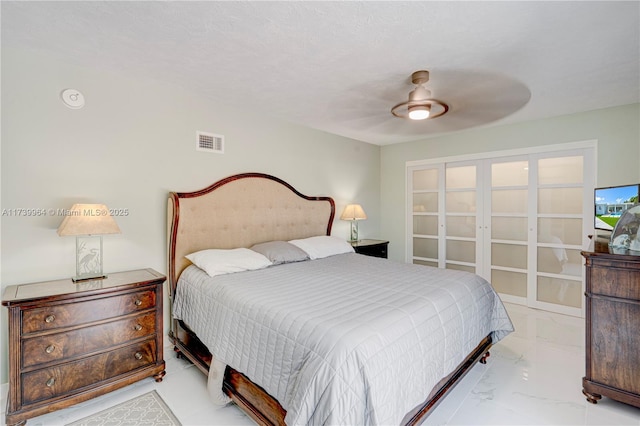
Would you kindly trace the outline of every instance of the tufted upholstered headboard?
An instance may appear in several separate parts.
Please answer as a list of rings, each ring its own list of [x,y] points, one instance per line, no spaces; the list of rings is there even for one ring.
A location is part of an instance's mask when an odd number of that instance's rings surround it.
[[[168,272],[173,296],[179,275],[190,263],[184,256],[196,251],[211,248],[225,249],[247,247],[263,242],[281,240],[285,241],[321,235],[330,235],[335,212],[335,203],[331,197],[311,197],[303,195],[281,179],[266,174],[256,173],[245,173],[225,178],[199,191],[182,193],[170,192],[168,202]]]

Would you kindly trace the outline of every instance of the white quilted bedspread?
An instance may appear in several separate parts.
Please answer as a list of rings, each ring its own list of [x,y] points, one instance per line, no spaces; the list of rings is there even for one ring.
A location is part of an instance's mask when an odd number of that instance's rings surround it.
[[[400,424],[405,414],[424,401],[439,380],[454,370],[485,336],[491,333],[494,344],[514,329],[498,296],[487,281],[473,274],[401,263],[350,253],[316,260],[273,266],[263,270],[243,272],[211,278],[195,266],[188,267],[179,279],[173,314],[192,328],[217,359],[243,373],[277,399],[287,411],[285,420],[288,425],[321,424],[357,425]]]

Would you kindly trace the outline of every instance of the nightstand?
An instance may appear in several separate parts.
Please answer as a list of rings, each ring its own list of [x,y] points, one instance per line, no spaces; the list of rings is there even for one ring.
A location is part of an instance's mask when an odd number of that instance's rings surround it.
[[[355,252],[361,254],[369,256],[384,258],[388,258],[388,241],[382,240],[366,239],[352,242],[349,243],[354,247]]]
[[[1,303],[8,308],[9,372],[9,389],[5,421],[7,425],[25,424],[27,419],[63,408],[93,398],[151,376],[160,382],[165,374],[165,363],[163,359],[163,286],[166,277],[150,268],[110,274],[107,278],[74,283],[71,279],[7,286]]]

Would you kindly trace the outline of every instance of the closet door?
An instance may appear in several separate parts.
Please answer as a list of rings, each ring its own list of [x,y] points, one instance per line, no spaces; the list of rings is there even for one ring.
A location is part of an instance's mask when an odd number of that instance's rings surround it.
[[[476,273],[491,282],[504,301],[576,316],[583,316],[583,269],[581,251],[589,246],[588,235],[593,233],[593,196],[595,163],[593,148],[530,153],[507,156],[408,166],[409,210],[407,252],[408,261],[442,268],[467,270]]]
[[[444,183],[443,174],[444,166],[440,164],[429,167],[423,167],[408,170],[409,204],[408,208],[411,213],[408,226],[410,237],[408,241],[407,253],[410,254],[412,263],[444,268],[444,260],[440,258],[443,251],[441,241],[444,236],[443,214],[444,204]]]
[[[481,208],[478,203],[482,201],[482,193],[477,186],[481,179],[480,169],[478,162],[459,162],[445,164],[445,238],[441,240],[441,251],[444,255],[445,268],[463,270],[474,273],[478,273],[477,266],[482,264],[482,248],[480,244],[482,232]]]
[[[568,153],[564,155],[534,155],[532,161],[537,165],[534,169],[537,187],[535,217],[535,272],[530,275],[528,306],[574,315],[582,315],[584,294],[582,257],[580,251],[588,245],[588,239],[584,237],[593,231],[591,224],[584,223],[593,221],[593,185],[585,184],[592,180],[592,167],[585,168],[585,164],[591,163],[588,153]]]
[[[483,226],[485,231],[484,252],[489,254],[485,260],[482,276],[491,282],[494,288],[500,293],[503,300],[521,304],[527,304],[529,268],[531,264],[529,260],[531,230],[529,213],[530,203],[529,175],[530,171],[529,158],[521,157],[491,160],[487,160],[484,165],[488,178],[485,182],[487,197]]]

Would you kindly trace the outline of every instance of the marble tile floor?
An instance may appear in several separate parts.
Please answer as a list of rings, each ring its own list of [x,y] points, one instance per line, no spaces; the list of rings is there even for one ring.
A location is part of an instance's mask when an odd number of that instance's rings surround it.
[[[494,346],[486,365],[477,364],[422,424],[427,425],[625,425],[640,426],[640,409],[605,398],[595,405],[588,403],[581,393],[581,379],[584,374],[584,320],[577,318],[532,309],[507,303],[507,308],[517,330]],[[30,419],[26,425],[62,425],[82,418],[152,390],[157,390],[184,426],[197,425],[253,425],[252,421],[234,405],[218,408],[209,403],[206,391],[206,377],[186,361],[177,359],[171,347],[166,347],[167,374],[161,384],[150,378],[103,396],[66,409]],[[2,418],[6,408],[7,384],[2,386]]]

